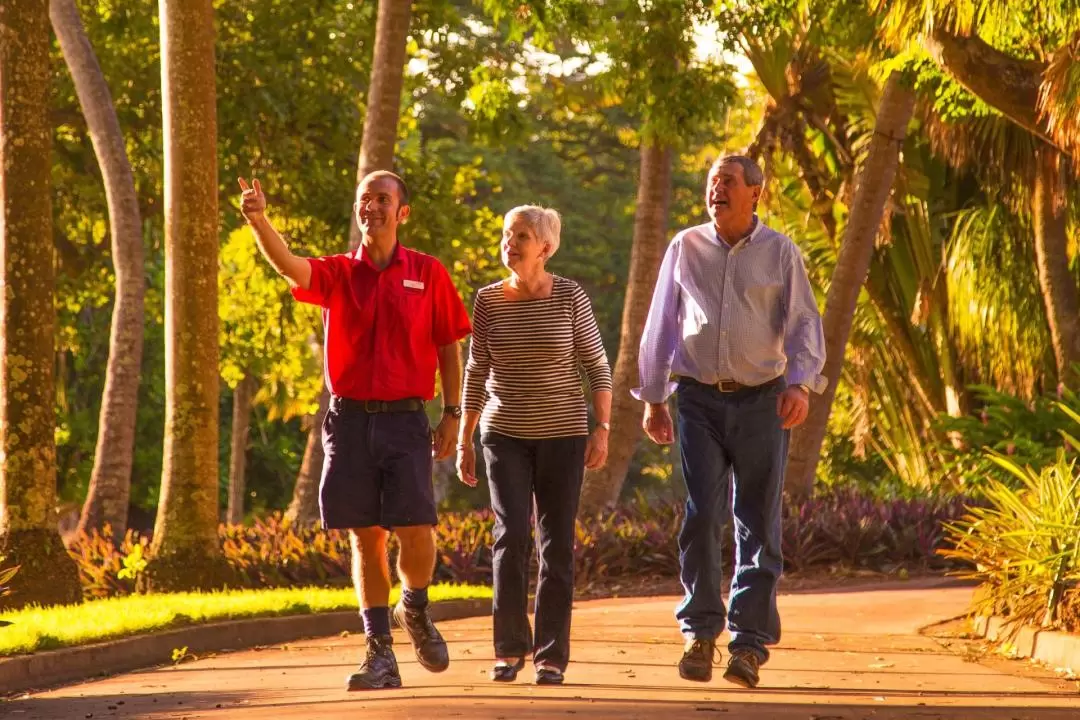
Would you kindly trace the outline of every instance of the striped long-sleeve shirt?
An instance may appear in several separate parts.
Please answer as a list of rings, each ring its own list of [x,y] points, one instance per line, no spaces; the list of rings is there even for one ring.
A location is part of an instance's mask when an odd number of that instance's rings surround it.
[[[663,402],[676,388],[669,374],[688,376],[708,384],[730,379],[746,385],[759,385],[784,374],[788,384],[804,384],[820,394],[827,383],[820,373],[826,360],[822,323],[799,248],[787,237],[755,219],[756,225],[750,235],[731,246],[719,239],[712,223],[686,229],[673,238],[662,264],[640,346],[639,365],[641,387],[631,391],[635,398],[651,403]]]
[[[474,302],[473,331],[465,376],[463,405],[466,411],[481,412],[480,429],[520,438],[533,439],[589,434],[587,408],[582,389],[579,367],[584,367],[591,391],[612,390],[612,378],[591,304],[583,289],[576,282],[554,275],[550,298],[516,301],[505,300],[501,281],[479,289]]]

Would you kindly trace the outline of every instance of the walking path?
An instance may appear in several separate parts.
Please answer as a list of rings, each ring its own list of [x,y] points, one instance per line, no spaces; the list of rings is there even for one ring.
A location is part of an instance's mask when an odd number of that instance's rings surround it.
[[[347,694],[342,683],[358,662],[364,640],[359,636],[321,638],[283,646],[228,654],[54,690],[0,704],[0,716],[14,720],[68,720],[114,718],[170,720],[381,718],[508,718],[646,718],[650,720],[736,718],[756,720],[953,719],[1074,720],[1080,717],[1078,683],[1025,672],[1026,664],[1008,661],[977,662],[919,630],[964,612],[972,590],[935,580],[888,586],[876,585],[782,595],[780,605],[785,627],[783,640],[762,672],[762,686],[751,692],[726,683],[719,668],[710,684],[681,681],[675,666],[683,646],[672,616],[676,598],[609,599],[579,603],[575,606],[572,661],[563,687],[536,687],[527,668],[512,685],[494,684],[486,678],[491,663],[490,617],[444,622],[439,625],[450,644],[451,669],[439,675],[428,674],[417,663],[403,633],[394,631],[404,689]]]

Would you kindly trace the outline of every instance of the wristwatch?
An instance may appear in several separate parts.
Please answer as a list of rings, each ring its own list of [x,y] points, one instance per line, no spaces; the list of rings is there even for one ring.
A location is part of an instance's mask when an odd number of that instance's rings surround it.
[[[792,387],[800,388],[809,395],[811,394],[811,390],[810,390],[809,386],[803,383],[797,383]]]
[[[597,428],[601,428],[606,430],[610,432],[611,428],[610,422],[597,422],[596,424]]]
[[[460,419],[462,415],[462,410],[460,406],[456,405],[449,405],[443,407],[443,415],[449,415],[456,419]]]

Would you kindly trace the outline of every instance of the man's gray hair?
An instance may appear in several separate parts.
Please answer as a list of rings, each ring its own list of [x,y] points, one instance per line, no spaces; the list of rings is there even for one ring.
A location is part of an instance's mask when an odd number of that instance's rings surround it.
[[[504,228],[511,223],[513,217],[521,217],[528,223],[540,241],[549,246],[548,258],[552,257],[560,246],[561,218],[559,213],[554,209],[533,205],[522,205],[514,208],[507,212],[504,218]]]
[[[727,163],[737,163],[742,167],[744,181],[747,186],[762,186],[764,183],[764,175],[762,170],[758,163],[751,158],[743,155],[737,155],[733,154],[719,157],[713,164],[712,169],[714,170]]]

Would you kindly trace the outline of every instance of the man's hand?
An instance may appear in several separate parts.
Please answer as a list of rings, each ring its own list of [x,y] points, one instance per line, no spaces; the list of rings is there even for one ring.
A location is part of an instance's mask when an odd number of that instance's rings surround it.
[[[459,424],[459,420],[447,414],[444,414],[434,433],[433,442],[433,455],[436,460],[442,460],[451,456],[454,450],[455,442],[458,435]]]
[[[475,467],[475,449],[471,444],[467,445],[459,444],[457,448],[457,461],[456,465],[459,479],[464,484],[470,487],[476,487],[477,481]]]
[[[674,441],[673,421],[666,403],[647,403],[644,411],[643,428],[650,439],[659,445],[670,444]]]
[[[806,419],[808,413],[809,399],[809,394],[802,386],[793,386],[785,389],[778,397],[778,413],[782,420],[782,429],[790,429],[796,427]]]
[[[253,186],[249,187],[245,179],[241,177],[237,179],[242,190],[241,203],[241,211],[246,220],[250,223],[262,218],[267,206],[266,198],[262,191],[261,184],[257,179],[253,179]]]
[[[608,441],[609,431],[601,427],[597,427],[588,438],[586,447],[585,462],[585,467],[592,470],[602,468],[606,462],[608,454]]]

